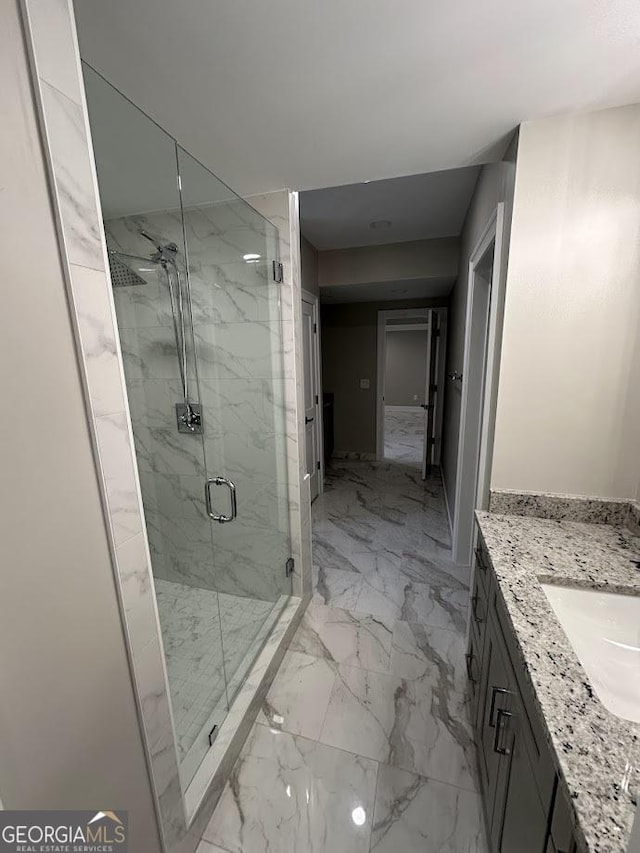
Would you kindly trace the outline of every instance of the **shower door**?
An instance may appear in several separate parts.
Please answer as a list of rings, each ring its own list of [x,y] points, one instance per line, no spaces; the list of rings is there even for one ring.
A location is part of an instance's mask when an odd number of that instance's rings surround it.
[[[278,230],[181,148],[177,150],[197,367],[204,419],[206,464],[209,473],[234,483],[238,509],[232,522],[211,524],[213,551],[211,582],[218,592],[229,702],[232,701],[285,599],[291,594],[289,509],[286,461],[286,414],[281,305],[282,285],[277,282]],[[229,490],[224,484],[213,487],[214,511],[230,514]]]
[[[186,788],[210,747],[292,587],[287,567],[290,547],[286,468],[284,389],[279,285],[273,280],[272,263],[277,257],[277,230],[179,147],[173,139],[86,65],[84,73],[116,310],[175,729],[182,786]]]

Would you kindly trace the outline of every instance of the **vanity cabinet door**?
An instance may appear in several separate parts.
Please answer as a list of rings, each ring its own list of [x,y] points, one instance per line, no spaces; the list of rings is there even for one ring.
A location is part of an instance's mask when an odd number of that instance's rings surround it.
[[[545,843],[547,839],[547,813],[540,800],[530,753],[536,748],[531,738],[527,718],[519,695],[516,691],[512,697],[509,716],[502,714],[497,722],[501,729],[497,736],[498,749],[508,749],[509,761],[502,811],[502,815],[495,815],[494,819],[500,824],[498,850],[502,853],[545,853]]]
[[[496,719],[500,710],[507,712],[510,698],[509,666],[501,647],[500,636],[491,616],[487,623],[485,636],[479,710],[477,727],[479,770],[483,793],[483,802],[494,850],[496,845],[494,814],[496,807],[501,811],[500,804],[503,798],[504,784],[507,768],[504,755],[496,749]]]

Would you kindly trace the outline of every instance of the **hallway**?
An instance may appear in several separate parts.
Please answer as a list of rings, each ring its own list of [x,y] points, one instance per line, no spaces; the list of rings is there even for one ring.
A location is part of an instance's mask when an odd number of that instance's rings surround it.
[[[476,783],[472,735],[467,716],[464,646],[468,592],[466,575],[450,563],[450,540],[439,474],[422,483],[416,468],[395,463],[334,462],[327,472],[326,491],[313,505],[314,595],[203,838],[199,853],[286,853],[477,853],[486,849]]]

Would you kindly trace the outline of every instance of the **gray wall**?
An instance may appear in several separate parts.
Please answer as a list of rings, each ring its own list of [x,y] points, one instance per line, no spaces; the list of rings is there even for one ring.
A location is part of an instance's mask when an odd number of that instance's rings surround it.
[[[384,393],[386,405],[397,406],[417,406],[424,401],[426,374],[427,330],[412,330],[387,332],[386,340],[385,388]]]
[[[0,75],[7,83],[0,92],[0,117],[12,133],[2,135],[3,203],[0,209],[0,228],[11,250],[4,259],[4,309],[0,314],[1,363],[11,368],[2,372],[5,398],[19,402],[20,418],[3,418],[2,453],[0,646],[5,652],[0,658],[0,797],[5,808],[88,809],[104,805],[130,810],[131,850],[159,853],[160,844],[126,652],[103,511],[51,205],[40,144],[17,3],[11,0],[3,5],[0,41]],[[20,318],[29,317],[29,334],[25,334]]]
[[[317,295],[319,294],[318,275],[318,253],[314,246],[307,240],[301,236],[300,246],[301,252],[301,284],[303,289]]]
[[[321,287],[385,281],[396,281],[404,279],[449,278],[456,275],[460,242],[458,237],[425,240],[322,251],[318,253],[318,280]]]
[[[505,236],[503,256],[506,261],[509,239],[509,230],[513,197],[513,180],[515,147],[512,143],[505,157],[509,161],[484,166],[481,171],[465,221],[461,238],[458,278],[450,296],[448,320],[447,353],[447,371],[463,371],[465,327],[468,289],[468,268],[471,255],[499,201],[505,201]],[[442,460],[442,473],[449,510],[453,515],[457,470],[457,458],[461,408],[461,383],[446,381]]]
[[[446,305],[446,300],[407,300],[333,305],[323,305],[321,310],[322,332],[322,361],[323,391],[334,392],[335,451],[376,454],[377,329],[378,311],[401,308],[442,307]],[[360,390],[359,383],[361,378],[369,378],[370,386],[368,390]]]

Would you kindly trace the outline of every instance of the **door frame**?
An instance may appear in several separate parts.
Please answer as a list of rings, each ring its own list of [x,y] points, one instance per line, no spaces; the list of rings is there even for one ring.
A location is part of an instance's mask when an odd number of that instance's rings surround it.
[[[315,382],[318,400],[315,404],[315,417],[317,425],[316,436],[317,445],[316,451],[320,466],[318,473],[318,495],[322,494],[324,490],[325,467],[324,460],[324,437],[323,414],[322,374],[321,365],[321,328],[319,304],[319,296],[302,288],[301,293],[302,301],[312,305],[312,316],[316,331],[313,337],[313,344],[315,351]],[[304,351],[302,355],[304,360]]]
[[[379,310],[377,325],[376,404],[376,460],[384,460],[384,384],[386,357],[386,325],[388,319],[416,319],[416,324],[409,324],[403,328],[413,329],[429,323],[429,311],[434,311],[438,314],[440,331],[438,354],[437,383],[439,389],[444,389],[445,378],[447,311],[447,307],[425,307],[417,308]],[[433,465],[440,465],[440,451],[442,442],[443,408],[444,393],[436,394],[435,430],[436,434],[436,448]]]
[[[452,559],[458,565],[470,565],[473,551],[473,518],[475,510],[488,508],[495,422],[495,417],[502,331],[502,322],[506,276],[504,202],[499,202],[490,217],[470,257],[469,264],[462,379],[460,424],[458,438],[457,464],[452,539]],[[471,348],[471,328],[478,309],[476,268],[493,241],[494,252],[488,313],[485,361],[482,376],[484,391],[479,424],[472,424],[469,408],[470,389],[467,380],[470,372]],[[472,456],[465,461],[469,449],[473,450]]]

